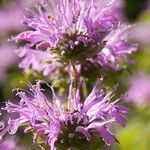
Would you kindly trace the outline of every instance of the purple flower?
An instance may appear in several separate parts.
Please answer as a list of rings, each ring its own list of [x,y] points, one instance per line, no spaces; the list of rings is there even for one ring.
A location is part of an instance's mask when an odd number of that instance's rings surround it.
[[[38,72],[44,72],[42,73],[46,76],[50,74],[56,70],[56,68],[61,67],[62,65],[54,59],[50,53],[46,51],[40,51],[27,48],[23,48],[18,51],[19,55],[19,56],[24,58],[20,64],[19,65],[20,68],[24,68],[25,73],[26,72],[29,72],[29,68],[30,68],[37,71]]]
[[[15,37],[16,42],[25,41],[28,43],[28,47],[32,50],[34,49],[39,53],[48,51],[56,60],[64,64],[71,62],[79,64],[87,60],[93,60],[101,66],[107,66],[111,67],[116,70],[122,67],[119,63],[119,61],[124,60],[128,63],[131,62],[127,59],[127,55],[133,53],[131,52],[136,51],[136,46],[128,43],[126,33],[124,33],[127,27],[124,27],[124,25],[120,25],[121,19],[118,12],[116,7],[117,1],[111,0],[106,4],[106,2],[90,0],[60,0],[56,2],[52,2],[48,0],[43,2],[35,8],[35,11],[29,11],[23,21],[26,26],[30,27],[31,30],[26,31],[21,33]],[[42,70],[37,68],[32,68],[32,64],[29,69]],[[24,65],[20,67],[26,70],[26,69]],[[106,55],[107,51],[112,54]],[[28,55],[24,56],[28,58]],[[52,62],[51,60],[48,62]],[[113,40],[111,39],[116,38]]]
[[[128,56],[128,55],[137,50],[137,44],[134,44],[128,41],[128,37],[130,32],[129,33],[129,28],[130,30],[131,26],[125,25],[119,25],[117,29],[113,31],[107,36],[105,40],[107,41],[106,45],[98,55],[97,53],[96,62],[97,62],[102,65],[110,67],[116,69],[114,70],[118,70],[122,68],[120,67],[124,67],[122,64],[123,61],[127,63],[133,64],[133,60],[129,59]]]
[[[23,148],[17,146],[17,141],[13,138],[9,136],[9,139],[7,136],[4,141],[3,137],[7,134],[8,127],[6,127],[4,121],[0,121],[0,149],[11,150],[23,150]],[[0,112],[0,117],[2,115]]]
[[[140,75],[134,76],[131,80],[130,78],[129,87],[129,88],[125,95],[127,96],[125,97],[127,100],[132,102],[136,104],[136,105],[140,105],[144,103],[148,104],[150,101],[150,76],[142,74]]]
[[[56,149],[58,142],[60,146],[61,145],[65,144],[69,141],[72,141],[71,146],[75,146],[73,144],[74,141],[79,141],[84,139],[87,143],[89,141],[96,135],[103,139],[104,142],[108,145],[112,144],[117,140],[114,135],[110,132],[109,128],[113,122],[117,122],[119,124],[124,127],[126,122],[124,116],[128,114],[128,110],[116,103],[119,101],[110,102],[113,95],[113,91],[107,92],[103,85],[102,85],[100,81],[97,81],[92,91],[82,104],[80,97],[79,88],[73,88],[73,82],[70,86],[69,95],[67,101],[60,100],[56,95],[51,87],[53,95],[48,97],[44,94],[44,90],[40,86],[42,81],[38,81],[36,85],[30,85],[30,91],[26,92],[22,91],[18,91],[17,94],[21,97],[20,102],[16,104],[9,102],[6,105],[5,109],[9,113],[17,113],[18,117],[13,118],[9,119],[8,123],[10,127],[10,134],[15,134],[19,127],[24,127],[26,132],[31,131],[34,136],[33,138],[34,142],[40,142],[39,145],[43,143],[47,144],[52,150]],[[39,137],[42,139],[39,141]],[[78,139],[79,134],[80,138]]]

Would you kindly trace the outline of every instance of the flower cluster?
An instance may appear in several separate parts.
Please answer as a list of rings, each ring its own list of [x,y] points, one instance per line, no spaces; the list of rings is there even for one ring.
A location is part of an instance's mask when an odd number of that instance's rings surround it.
[[[88,93],[89,89],[84,91],[85,86],[90,85],[91,87],[91,81],[86,85],[82,84],[85,81],[84,70],[88,72],[88,65],[93,67],[104,68],[103,70],[110,68],[117,71],[123,68],[128,64],[134,63],[128,56],[137,50],[137,44],[131,43],[129,40],[129,31],[132,26],[123,23],[123,19],[120,15],[117,2],[117,0],[107,0],[106,2],[98,0],[39,0],[36,6],[31,8],[24,17],[22,23],[26,26],[28,30],[21,33],[13,38],[21,46],[18,51],[18,55],[23,59],[18,66],[26,72],[32,70],[41,73],[45,76],[49,76],[51,80],[62,78],[66,83],[70,79],[70,84],[69,89],[62,86],[58,87],[65,89],[65,93],[69,92],[68,97],[63,98],[56,95],[52,86],[42,81],[37,81],[35,85],[29,84],[29,91],[25,90],[17,90],[17,95],[20,99],[19,102],[14,103],[9,101],[3,109],[5,111],[11,115],[7,123],[9,127],[4,129],[9,131],[10,134],[15,134],[19,128],[23,128],[25,133],[29,132],[32,133],[34,142],[44,149],[59,150],[74,148],[85,149],[92,140],[96,141],[98,139],[101,143],[99,147],[105,143],[107,146],[119,141],[117,139],[111,131],[113,122],[117,123],[123,127],[125,127],[126,121],[125,117],[128,115],[128,110],[120,105],[118,100],[114,100],[114,90],[108,90],[101,82],[101,80],[97,80],[97,76],[92,76],[96,82],[90,94]],[[49,87],[50,91],[49,93],[41,86],[43,83]],[[2,123],[0,129],[4,127]],[[0,133],[1,136],[5,135]]]
[[[124,116],[128,114],[128,110],[116,103],[119,101],[110,102],[113,95],[113,91],[106,92],[106,90],[100,81],[97,81],[92,91],[82,104],[79,91],[79,86],[77,89],[73,88],[73,83],[70,87],[69,96],[67,101],[62,101],[56,96],[54,91],[52,87],[50,87],[52,90],[52,96],[47,97],[44,93],[44,90],[40,86],[42,81],[38,81],[36,85],[30,85],[30,91],[28,92],[18,91],[16,94],[20,96],[20,103],[16,104],[9,102],[6,105],[5,109],[9,113],[17,113],[18,117],[13,118],[9,119],[8,123],[10,127],[10,134],[15,134],[19,127],[24,127],[26,132],[30,131],[34,134],[33,138],[34,142],[39,142],[39,145],[46,144],[52,149],[50,150],[55,150],[57,145],[58,140],[60,145],[67,144],[68,141],[72,141],[71,145],[67,146],[74,146],[73,144],[76,140],[80,141],[83,140],[88,141],[92,139],[94,135],[100,136],[107,145],[113,144],[117,140],[113,134],[110,131],[108,126],[115,122],[119,123],[120,125],[124,127],[126,122]],[[43,140],[38,141],[39,137],[43,137]]]
[[[44,71],[45,73],[45,65],[42,67],[45,62],[45,58],[38,59],[29,63],[25,64],[26,60],[30,59],[34,59],[38,55],[52,55],[49,57],[53,57],[54,62],[49,58],[48,64],[52,64],[57,68],[57,63],[60,62],[65,65],[69,62],[72,62],[80,65],[87,60],[95,63],[101,66],[113,68],[115,70],[122,69],[122,61],[127,63],[131,63],[127,56],[133,52],[137,50],[137,45],[129,42],[127,33],[130,26],[123,24],[121,19],[118,14],[118,11],[115,11],[116,7],[117,1],[113,0],[109,0],[108,4],[104,4],[100,1],[92,0],[60,0],[56,2],[52,2],[49,0],[46,1],[42,2],[33,10],[28,12],[23,21],[24,25],[30,28],[30,30],[21,33],[15,37],[16,42],[24,41],[28,42],[25,48],[30,49],[32,56],[27,53],[20,56],[23,57],[23,66],[21,62],[20,67],[26,71],[32,69],[39,72]],[[34,67],[37,63],[41,65],[38,67]]]

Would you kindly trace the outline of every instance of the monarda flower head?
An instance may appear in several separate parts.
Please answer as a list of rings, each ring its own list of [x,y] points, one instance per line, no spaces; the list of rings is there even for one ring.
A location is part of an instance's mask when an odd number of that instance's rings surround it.
[[[14,118],[10,118],[8,122],[10,130],[10,134],[15,134],[20,126],[21,127],[25,128],[25,132],[32,132],[34,136],[33,137],[33,141],[37,143],[41,146],[47,145],[51,150],[60,149],[67,149],[71,147],[79,148],[83,144],[85,148],[90,141],[96,136],[99,137],[99,141],[104,141],[108,145],[113,144],[117,140],[114,135],[110,132],[110,128],[113,122],[117,122],[119,124],[124,127],[126,122],[124,116],[128,114],[128,110],[116,103],[119,101],[110,102],[113,95],[113,91],[107,92],[103,85],[102,85],[100,81],[97,81],[92,91],[87,98],[83,101],[80,97],[79,88],[73,88],[73,82],[70,86],[69,93],[67,100],[63,101],[56,96],[52,87],[50,87],[52,91],[52,96],[46,97],[44,90],[40,86],[42,81],[38,81],[36,85],[30,85],[30,91],[26,92],[22,91],[18,91],[17,93],[20,97],[20,102],[16,104],[9,102],[6,105],[5,109],[8,113],[12,113],[19,114]]]
[[[31,29],[20,34],[14,39],[18,42],[21,41],[27,41],[28,43],[26,46],[32,51],[36,51],[40,53],[47,53],[47,50],[54,59],[63,64],[67,64],[71,62],[79,64],[88,60],[93,61],[101,66],[107,66],[117,70],[122,67],[119,60],[126,61],[124,62],[131,63],[127,59],[127,54],[131,54],[132,52],[136,51],[136,45],[128,42],[128,38],[124,32],[124,31],[128,29],[128,26],[121,23],[121,18],[118,14],[118,11],[115,11],[117,1],[113,0],[109,0],[108,3],[100,1],[92,0],[63,0],[53,1],[47,0],[43,2],[40,2],[34,10],[28,12],[28,13],[22,22]],[[32,67],[35,65],[33,61],[28,67],[30,70],[30,68],[37,71],[42,70]],[[28,54],[22,55],[23,59],[28,59]],[[46,62],[43,60],[38,62],[43,65]],[[26,69],[25,65],[21,65],[21,68]],[[53,62],[50,59],[49,63]],[[45,70],[44,66],[43,70]],[[51,70],[48,71],[51,72]]]

